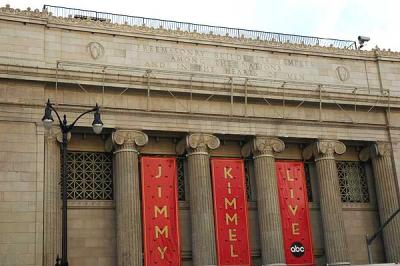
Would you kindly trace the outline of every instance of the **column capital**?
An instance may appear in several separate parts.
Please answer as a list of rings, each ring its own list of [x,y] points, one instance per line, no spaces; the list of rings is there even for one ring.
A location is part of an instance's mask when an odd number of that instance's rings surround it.
[[[241,152],[241,153],[243,157],[247,157],[251,155],[252,153],[255,157],[260,156],[269,156],[273,157],[274,153],[281,152],[285,149],[285,145],[283,141],[279,139],[274,137],[260,136],[256,136],[242,147]]]
[[[106,142],[105,147],[106,151],[112,151],[114,147],[120,151],[125,150],[129,150],[137,152],[136,148],[142,146],[143,146],[148,142],[148,138],[147,134],[143,133],[142,131],[132,130],[127,130],[121,129],[113,132],[111,136]]]
[[[48,140],[52,140],[53,139],[57,140],[57,142],[62,143],[62,134],[61,130],[58,126],[54,126],[48,130],[45,131],[45,135]],[[67,135],[67,142],[69,142],[71,138],[71,132],[68,132]]]
[[[317,160],[322,158],[327,159],[334,159],[334,155],[337,154],[342,154],[346,151],[346,147],[345,144],[337,140],[319,140],[307,146],[303,151],[303,158],[307,160],[313,157]]]
[[[362,149],[359,154],[359,159],[362,161],[367,161],[370,159],[378,157],[390,157],[391,155],[392,148],[390,143],[388,142],[377,142],[373,144]]]
[[[203,133],[193,133],[189,134],[184,138],[177,144],[176,149],[177,154],[183,154],[186,150],[191,153],[196,152],[208,153],[209,148],[210,149],[217,149],[220,145],[220,140],[215,136],[211,134]]]

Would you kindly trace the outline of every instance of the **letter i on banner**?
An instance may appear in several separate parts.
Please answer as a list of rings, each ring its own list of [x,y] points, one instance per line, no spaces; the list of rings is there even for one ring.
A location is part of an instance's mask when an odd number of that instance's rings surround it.
[[[145,266],[151,266],[155,265],[162,266],[181,266],[178,212],[176,165],[176,158],[154,157],[141,157],[142,193],[143,229],[144,241],[144,256]]]
[[[303,162],[293,162],[277,161],[276,166],[278,182],[281,217],[285,251],[286,263],[289,265],[314,265],[314,259],[308,203],[307,192],[305,181],[304,166]]]
[[[213,187],[215,223],[218,262],[218,266],[231,266],[235,265],[246,266],[250,266],[250,252],[248,230],[248,223],[247,204],[245,180],[244,167],[243,160],[237,159],[211,159]]]

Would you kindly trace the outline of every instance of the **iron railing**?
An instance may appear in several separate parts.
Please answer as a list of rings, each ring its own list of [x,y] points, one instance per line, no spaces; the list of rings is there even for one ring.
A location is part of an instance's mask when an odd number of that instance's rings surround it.
[[[129,25],[134,26],[143,26],[155,28],[162,28],[170,30],[179,30],[189,32],[194,32],[206,34],[210,34],[225,36],[229,36],[235,38],[242,38],[257,39],[267,41],[274,41],[284,43],[288,43],[310,45],[315,45],[348,49],[357,49],[356,42],[349,40],[333,39],[299,35],[268,32],[225,27],[190,23],[142,17],[124,15],[102,12],[57,6],[48,5],[44,5],[43,9],[51,12],[53,16],[60,17],[71,17],[75,18],[96,20],[103,21],[109,21],[112,23]]]

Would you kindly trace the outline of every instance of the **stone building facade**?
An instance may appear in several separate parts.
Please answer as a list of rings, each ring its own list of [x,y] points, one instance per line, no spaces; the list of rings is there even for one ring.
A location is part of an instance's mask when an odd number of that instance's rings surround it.
[[[399,206],[400,134],[400,53],[376,49],[371,51],[306,45],[186,31],[115,23],[87,18],[57,17],[46,11],[13,9],[7,6],[0,9],[0,265],[54,265],[56,255],[60,253],[60,137],[56,127],[46,132],[41,122],[45,102],[50,99],[58,110],[70,119],[99,103],[105,127],[101,135],[91,134],[91,116],[84,117],[72,133],[68,146],[69,192],[68,196],[69,260],[71,266],[142,265],[141,209],[139,164],[141,155],[176,156],[177,160],[182,265],[207,265],[216,263],[213,220],[206,222],[206,214],[212,217],[212,197],[209,173],[209,157],[244,158],[246,167],[247,189],[251,254],[254,265],[285,264],[276,194],[275,160],[302,161],[305,166],[315,260],[318,265],[361,264],[368,262],[365,236],[373,234]],[[372,246],[372,255],[375,262],[400,262],[400,216],[392,221]]]

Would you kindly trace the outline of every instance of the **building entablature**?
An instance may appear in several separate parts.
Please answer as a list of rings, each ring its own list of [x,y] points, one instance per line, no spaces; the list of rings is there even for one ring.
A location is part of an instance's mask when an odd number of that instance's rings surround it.
[[[66,17],[55,17],[48,12],[28,9],[23,11],[6,6],[0,9],[0,23],[4,24],[5,32],[1,44],[4,48],[0,55],[0,78],[38,81],[50,83],[61,83],[113,88],[122,88],[173,94],[188,97],[221,97],[230,102],[265,101],[285,102],[300,106],[304,103],[331,105],[340,105],[391,108],[399,107],[400,84],[395,74],[399,71],[400,66],[397,62],[400,58],[399,53],[380,50],[367,51],[275,42],[256,39],[225,36],[142,26],[116,24],[104,21]]]

